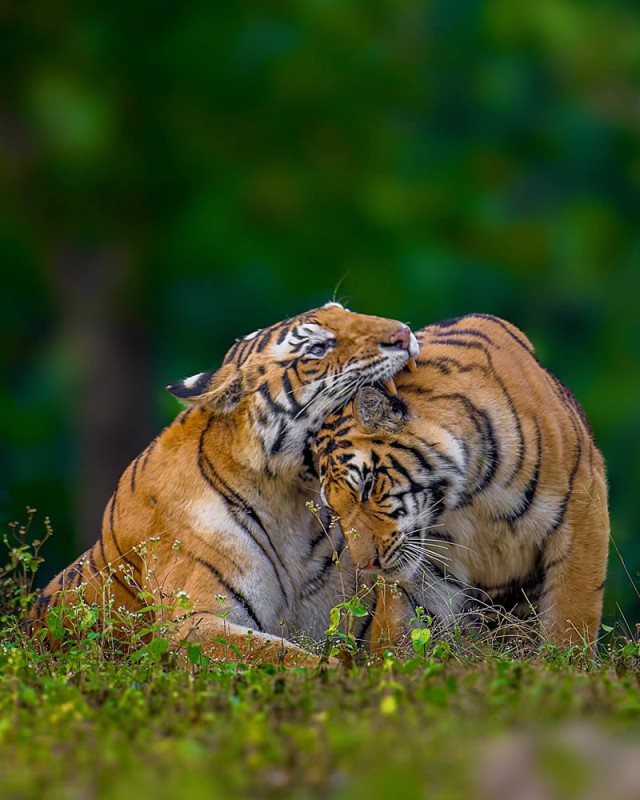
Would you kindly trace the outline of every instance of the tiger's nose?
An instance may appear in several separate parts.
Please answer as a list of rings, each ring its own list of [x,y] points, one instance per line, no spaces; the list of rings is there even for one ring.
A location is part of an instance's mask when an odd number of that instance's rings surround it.
[[[411,338],[411,333],[410,328],[406,325],[404,325],[389,338],[389,343],[401,349],[409,350]]]

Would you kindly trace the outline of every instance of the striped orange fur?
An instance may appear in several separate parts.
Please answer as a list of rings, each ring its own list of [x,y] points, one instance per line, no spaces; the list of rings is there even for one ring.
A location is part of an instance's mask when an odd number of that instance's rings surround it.
[[[391,378],[418,352],[415,337],[398,321],[352,313],[335,302],[241,338],[230,350],[219,370],[198,375],[167,387],[189,405],[126,469],[105,510],[101,535],[96,544],[46,586],[33,613],[34,624],[42,624],[52,606],[72,604],[80,591],[86,603],[97,605],[104,623],[108,607],[112,618],[119,608],[135,613],[150,605],[144,623],[163,613],[175,623],[174,637],[218,642],[211,652],[225,658],[231,645],[247,660],[282,658],[287,663],[311,662],[314,658],[289,640],[301,633],[313,639],[321,639],[331,606],[352,591],[353,574],[347,557],[338,570],[332,553],[346,548],[338,530],[333,543],[306,506],[310,500],[317,500],[319,488],[308,443],[328,414],[346,402],[360,386]]]
[[[403,371],[396,379],[397,397],[372,387],[360,388],[352,402],[325,422],[316,445],[325,500],[342,521],[354,562],[363,570],[383,575],[387,584],[397,583],[399,592],[381,594],[373,629],[374,650],[380,638],[396,644],[406,635],[417,605],[445,624],[463,624],[484,611],[488,617],[499,607],[520,616],[538,613],[544,635],[559,646],[595,641],[600,623],[609,535],[605,468],[584,413],[570,391],[538,362],[532,345],[521,331],[506,321],[488,315],[476,314],[427,326],[416,334],[421,347],[415,372]]]

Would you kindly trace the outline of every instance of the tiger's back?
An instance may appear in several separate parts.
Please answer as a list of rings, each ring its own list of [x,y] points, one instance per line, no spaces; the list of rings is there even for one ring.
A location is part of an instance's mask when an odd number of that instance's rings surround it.
[[[506,321],[486,315],[471,315],[425,327],[416,334],[420,344],[417,373],[402,372],[397,378],[398,398],[380,396],[377,390],[363,389],[337,425],[334,419],[321,431],[319,450],[324,492],[346,530],[354,528],[362,534],[349,546],[361,567],[377,558],[388,581],[398,580],[409,596],[409,605],[426,605],[443,618],[487,602],[525,616],[534,609],[539,613],[548,637],[562,644],[584,636],[593,642],[600,620],[609,536],[605,468],[584,413],[571,392],[538,363],[533,347],[523,333]],[[362,487],[367,479],[370,487],[363,498]]]

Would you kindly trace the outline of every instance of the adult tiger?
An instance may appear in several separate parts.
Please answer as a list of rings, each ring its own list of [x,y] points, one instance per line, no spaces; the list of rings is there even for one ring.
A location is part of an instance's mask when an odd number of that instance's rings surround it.
[[[32,618],[40,623],[51,605],[72,603],[80,585],[85,602],[110,607],[112,618],[119,608],[135,612],[150,605],[166,606],[170,617],[179,621],[176,635],[221,640],[248,659],[284,657],[286,664],[305,659],[308,654],[282,638],[300,631],[319,639],[327,623],[329,609],[340,597],[341,582],[352,580],[347,558],[338,570],[332,550],[344,548],[344,541],[331,542],[305,505],[319,496],[308,474],[312,464],[307,443],[325,418],[365,384],[389,381],[417,352],[417,342],[407,326],[392,320],[353,313],[334,302],[322,307],[256,332],[237,341],[218,370],[197,375],[169,386],[169,391],[190,405],[127,467],[105,510],[101,537],[93,547],[49,583],[40,598]]]
[[[329,418],[319,433],[316,447],[324,496],[346,532],[353,561],[363,570],[383,575],[387,584],[396,582],[401,592],[384,591],[379,598],[373,636],[374,649],[379,638],[399,643],[418,605],[448,625],[479,606],[501,607],[521,617],[537,611],[546,636],[560,647],[583,641],[594,643],[600,623],[609,534],[605,469],[585,415],[572,394],[558,379],[540,365],[530,342],[515,326],[491,315],[474,314],[428,326],[416,334],[421,347],[416,372],[397,375],[397,396],[372,387],[361,388],[345,409]]]

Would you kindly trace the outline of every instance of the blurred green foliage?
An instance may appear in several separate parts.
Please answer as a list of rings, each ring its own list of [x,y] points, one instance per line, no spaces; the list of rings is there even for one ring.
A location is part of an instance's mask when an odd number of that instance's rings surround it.
[[[61,566],[99,531],[79,532],[76,512],[86,464],[102,460],[100,447],[86,444],[90,427],[82,422],[113,384],[112,415],[128,418],[131,434],[111,459],[120,471],[177,407],[160,388],[169,381],[216,365],[235,337],[330,299],[335,293],[355,310],[403,318],[417,328],[433,320],[476,310],[502,315],[526,330],[544,361],[576,392],[590,418],[609,466],[614,535],[633,578],[640,562],[636,494],[640,476],[640,313],[640,152],[639,143],[640,13],[637,3],[608,0],[453,0],[281,0],[224,4],[208,2],[67,3],[57,0],[6,3],[0,11],[0,341],[0,521],[23,517],[26,503],[51,516],[57,533],[49,569]],[[607,598],[610,620],[619,603],[632,620],[640,618],[638,595],[614,554]],[[139,353],[136,369],[117,372],[128,346]],[[92,374],[105,389],[85,392]],[[103,342],[121,342],[105,357]]]

